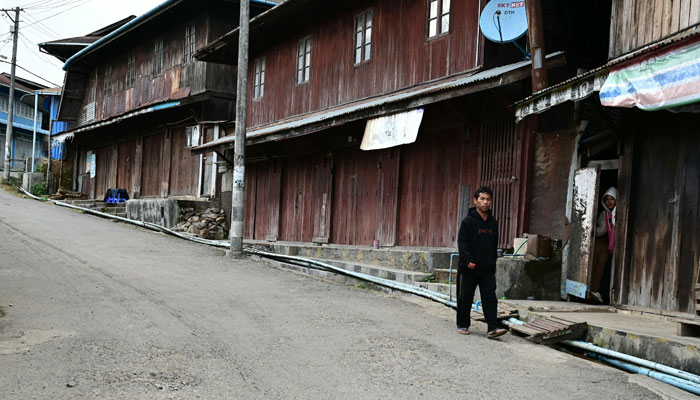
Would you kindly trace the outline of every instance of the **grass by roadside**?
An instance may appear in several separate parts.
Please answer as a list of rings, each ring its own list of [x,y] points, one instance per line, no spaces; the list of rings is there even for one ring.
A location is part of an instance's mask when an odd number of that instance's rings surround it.
[[[17,178],[13,178],[11,177],[8,181],[0,183],[0,188],[5,191],[19,197],[23,196],[23,195],[19,190],[21,183]]]

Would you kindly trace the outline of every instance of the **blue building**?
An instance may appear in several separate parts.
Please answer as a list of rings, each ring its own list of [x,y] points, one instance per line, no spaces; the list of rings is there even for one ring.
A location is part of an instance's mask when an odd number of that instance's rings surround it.
[[[60,98],[60,89],[50,89],[37,83],[21,78],[15,78],[15,98],[12,141],[10,146],[12,163],[11,167],[13,171],[23,171],[25,167],[24,160],[32,157],[32,148],[34,125],[34,93],[41,92],[40,101],[37,114],[36,133],[37,131],[35,154],[37,158],[47,155],[49,130],[50,126],[49,109],[45,107]],[[4,159],[5,137],[8,120],[10,75],[3,72],[0,76],[0,144],[0,159]]]

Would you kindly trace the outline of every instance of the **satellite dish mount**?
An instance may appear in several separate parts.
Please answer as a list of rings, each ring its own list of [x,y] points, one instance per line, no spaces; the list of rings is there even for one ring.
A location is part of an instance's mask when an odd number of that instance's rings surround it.
[[[502,0],[491,0],[484,8],[482,12],[479,24],[482,32],[487,39],[497,43],[512,43],[524,54],[527,59],[531,59],[531,55],[522,48],[517,42],[528,30],[525,1],[517,1],[505,2]]]

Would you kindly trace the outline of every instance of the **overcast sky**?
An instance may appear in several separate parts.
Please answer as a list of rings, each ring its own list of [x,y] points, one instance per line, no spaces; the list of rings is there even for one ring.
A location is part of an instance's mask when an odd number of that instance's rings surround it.
[[[20,20],[17,64],[30,72],[17,68],[17,76],[50,86],[62,86],[64,74],[61,68],[63,64],[58,59],[40,52],[37,43],[84,35],[131,15],[140,15],[162,3],[163,0],[0,0],[0,8],[5,9],[19,7],[25,9],[20,14]],[[2,11],[0,21],[0,72],[10,72],[10,64],[12,52],[12,36],[9,32],[13,21]],[[44,81],[31,74],[33,73],[49,81]]]

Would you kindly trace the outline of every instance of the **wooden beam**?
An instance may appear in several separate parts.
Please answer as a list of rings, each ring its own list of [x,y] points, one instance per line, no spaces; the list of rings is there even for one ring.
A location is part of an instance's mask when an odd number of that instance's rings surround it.
[[[589,161],[587,165],[589,167],[593,167],[598,166],[600,170],[618,170],[619,168],[619,159],[613,159],[611,160],[597,160]]]

